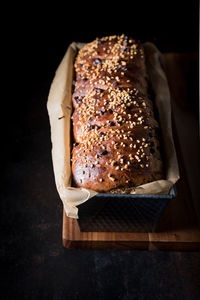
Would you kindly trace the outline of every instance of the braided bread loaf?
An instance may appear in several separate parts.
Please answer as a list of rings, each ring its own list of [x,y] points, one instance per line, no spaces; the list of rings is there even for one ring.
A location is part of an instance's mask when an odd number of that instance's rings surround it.
[[[152,102],[148,94],[148,85],[145,64],[144,50],[141,44],[137,41],[124,35],[119,36],[111,36],[98,39],[84,46],[79,52],[75,61],[76,81],[72,98],[74,109],[72,118],[73,123],[74,144],[72,152],[72,163],[73,185],[83,187],[100,192],[116,191],[132,187],[163,178],[163,174],[161,156],[159,150],[159,141],[157,132],[158,124],[154,117]]]

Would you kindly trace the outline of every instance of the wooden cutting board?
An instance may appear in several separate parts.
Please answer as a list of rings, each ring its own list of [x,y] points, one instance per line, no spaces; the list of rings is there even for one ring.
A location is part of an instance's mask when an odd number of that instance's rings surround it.
[[[174,200],[170,202],[158,225],[156,233],[144,233],[100,232],[80,232],[77,221],[67,217],[63,211],[63,244],[65,248],[108,249],[138,249],[161,250],[200,250],[200,206],[199,189],[198,185],[199,181],[200,160],[199,156],[200,150],[198,135],[198,123],[191,111],[191,103],[195,104],[195,97],[199,97],[195,93],[195,79],[197,82],[198,59],[196,54],[165,53],[163,56],[164,67],[166,72],[170,88],[172,101],[173,129],[176,148],[179,163],[181,178],[176,185],[177,191],[177,196]]]

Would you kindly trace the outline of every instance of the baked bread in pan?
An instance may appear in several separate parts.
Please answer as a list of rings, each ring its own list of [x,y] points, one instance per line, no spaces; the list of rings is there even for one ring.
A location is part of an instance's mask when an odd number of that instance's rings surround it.
[[[75,86],[72,98],[74,110],[72,118],[73,120],[73,127],[74,143],[72,151],[72,168],[73,182],[75,186],[82,187],[94,190],[98,192],[106,192],[127,191],[132,187],[136,186],[156,180],[163,179],[163,165],[160,152],[159,131],[158,122],[155,120],[153,104],[148,92],[148,82],[145,61],[145,56],[142,44],[138,41],[124,35],[119,36],[111,36],[98,39],[84,46],[79,52],[76,58],[75,64],[76,78]]]

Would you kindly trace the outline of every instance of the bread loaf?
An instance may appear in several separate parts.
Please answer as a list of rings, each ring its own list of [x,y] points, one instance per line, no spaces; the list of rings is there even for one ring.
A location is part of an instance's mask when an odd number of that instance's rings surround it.
[[[123,35],[119,36],[111,36],[98,39],[84,46],[79,52],[75,62],[76,81],[72,98],[74,110],[72,118],[73,120],[73,127],[74,143],[72,151],[72,167],[73,183],[75,186],[82,187],[94,190],[98,192],[112,192],[136,186],[156,180],[163,179],[163,166],[159,149],[158,122],[155,120],[153,104],[148,92],[148,83],[145,62],[145,56],[143,48],[140,42],[126,36]]]

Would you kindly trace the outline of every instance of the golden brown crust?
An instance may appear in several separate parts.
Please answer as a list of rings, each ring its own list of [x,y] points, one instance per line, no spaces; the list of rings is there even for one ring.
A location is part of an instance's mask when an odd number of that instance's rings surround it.
[[[76,75],[76,83],[74,92],[72,98],[74,108],[73,119],[73,130],[75,143],[72,153],[72,170],[74,185],[87,188],[100,192],[106,192],[115,189],[135,186],[163,178],[162,169],[162,164],[159,149],[159,143],[157,133],[158,124],[154,118],[152,102],[148,96],[144,53],[141,43],[122,35],[121,37],[116,36],[97,39],[93,42],[86,45],[80,50],[75,63]]]

